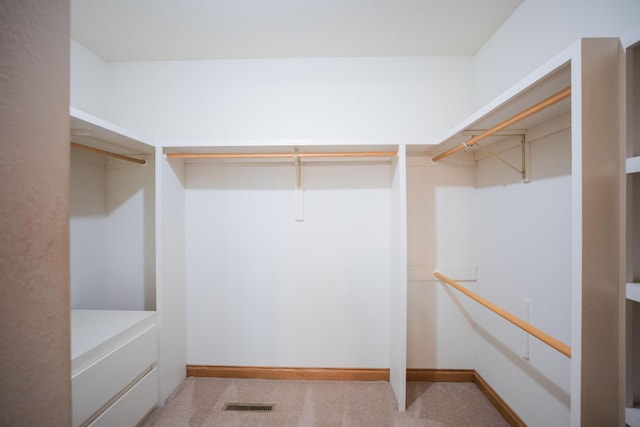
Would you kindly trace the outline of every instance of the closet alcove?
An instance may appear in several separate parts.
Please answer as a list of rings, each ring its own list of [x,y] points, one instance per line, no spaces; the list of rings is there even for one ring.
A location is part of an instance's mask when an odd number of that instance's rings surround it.
[[[596,422],[618,418],[624,343],[620,340],[622,288],[620,269],[622,217],[621,205],[619,80],[620,44],[618,39],[581,39],[454,128],[435,145],[411,145],[407,146],[408,230],[408,369],[413,371],[472,368],[508,405],[512,422],[545,425],[580,425],[581,418]],[[555,350],[433,277],[436,270],[570,347],[571,358]],[[506,122],[556,94],[562,99],[521,120],[516,120],[476,145],[463,146],[482,133]],[[459,145],[460,150],[443,158],[442,154]]]
[[[72,108],[70,112],[71,139],[70,146],[70,254],[72,425],[135,425],[156,406],[158,399],[155,270],[155,149],[152,144],[124,129],[78,110]]]
[[[71,301],[72,308],[94,309],[155,310],[155,148],[149,141],[115,125],[72,108],[71,117],[71,184],[70,188]],[[146,161],[142,164],[109,156],[108,152]],[[87,147],[106,151],[107,153],[85,151]]]
[[[159,156],[160,227],[159,242],[162,261],[159,285],[159,310],[171,317],[161,331],[161,354],[172,359],[165,395],[184,378],[184,366],[233,366],[372,369],[389,372],[398,402],[404,408],[406,313],[406,278],[404,177],[404,148],[396,145],[257,145],[229,147],[185,142],[181,145],[164,145]],[[388,153],[381,157],[370,153]]]

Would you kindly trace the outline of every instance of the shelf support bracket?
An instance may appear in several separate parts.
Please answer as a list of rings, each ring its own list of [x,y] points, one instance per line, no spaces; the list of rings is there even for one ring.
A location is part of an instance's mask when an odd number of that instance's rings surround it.
[[[480,144],[476,142],[474,145],[478,147],[490,156],[498,160],[519,174],[523,183],[528,183],[531,181],[530,174],[530,143],[526,141],[526,137],[523,133],[521,136],[521,164],[520,169],[509,162]],[[462,143],[469,148],[466,143]]]
[[[300,159],[298,155],[298,151],[296,150],[295,149],[293,158],[296,170],[296,174],[297,186],[299,189],[302,185],[302,171],[301,169],[302,167]]]
[[[296,149],[293,155],[293,159],[296,171],[296,186],[294,192],[293,198],[294,204],[294,221],[299,222],[304,221],[304,194],[302,184],[302,166],[300,158]]]

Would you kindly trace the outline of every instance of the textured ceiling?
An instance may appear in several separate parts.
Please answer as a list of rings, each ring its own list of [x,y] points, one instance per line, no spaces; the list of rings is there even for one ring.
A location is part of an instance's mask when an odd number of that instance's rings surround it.
[[[317,57],[449,55],[473,55],[522,2],[522,0],[72,0],[72,38],[106,60],[113,61],[212,59],[221,58]]]

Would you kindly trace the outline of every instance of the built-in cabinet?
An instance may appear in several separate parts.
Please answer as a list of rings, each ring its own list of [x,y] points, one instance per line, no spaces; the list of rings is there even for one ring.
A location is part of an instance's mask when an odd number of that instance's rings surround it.
[[[71,370],[73,426],[136,426],[158,403],[158,343],[156,326],[155,167],[155,146],[140,137],[111,123],[72,108],[70,112],[71,139],[70,152],[70,224]]]
[[[71,310],[71,373],[72,395],[72,426],[105,426],[135,426],[156,407],[158,401],[157,396],[158,383],[157,368],[157,340],[155,312],[149,311],[117,310]]]

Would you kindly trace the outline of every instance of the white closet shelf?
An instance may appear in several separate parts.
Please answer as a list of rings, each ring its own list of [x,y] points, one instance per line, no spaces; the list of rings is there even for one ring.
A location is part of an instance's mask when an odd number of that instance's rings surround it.
[[[636,407],[628,407],[625,411],[625,421],[628,426],[633,427],[640,427],[640,408]]]
[[[566,50],[542,66],[481,109],[457,125],[448,133],[434,144],[422,146],[423,150],[439,154],[451,148],[468,141],[472,137],[496,126],[519,114],[530,107],[559,92],[571,85],[570,51]],[[482,145],[488,145],[502,139],[506,136],[521,135],[528,129],[554,118],[570,113],[571,101],[569,97],[547,108],[517,122],[494,135],[486,138]],[[463,151],[474,151],[480,148],[472,146]],[[407,150],[416,151],[416,146],[409,146]]]
[[[635,156],[637,157],[631,157],[626,159],[626,172],[627,174],[631,174],[640,172],[640,156]]]
[[[638,302],[640,302],[640,283],[627,283],[626,286],[626,299],[628,300],[632,300]]]
[[[133,154],[154,154],[155,148],[151,141],[124,128],[92,115],[71,107],[70,114],[71,141],[83,145],[124,155]]]

